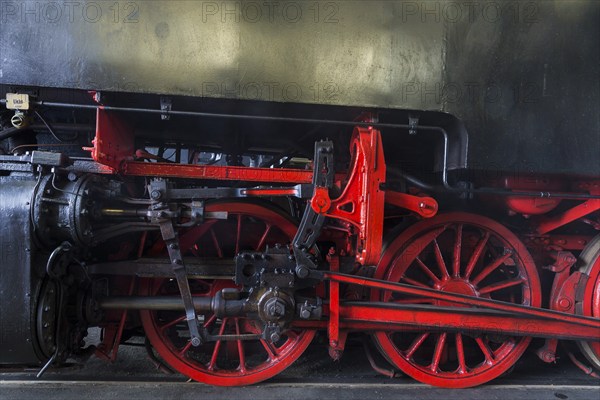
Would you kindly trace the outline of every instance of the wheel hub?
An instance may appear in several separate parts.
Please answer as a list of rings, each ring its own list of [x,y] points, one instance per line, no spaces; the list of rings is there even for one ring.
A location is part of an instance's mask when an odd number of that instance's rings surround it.
[[[466,295],[467,296],[479,297],[477,291],[471,283],[463,279],[457,278],[453,278],[446,281],[440,285],[439,290],[443,292]],[[444,306],[469,307],[468,305],[454,303],[442,301],[437,301],[435,305]]]

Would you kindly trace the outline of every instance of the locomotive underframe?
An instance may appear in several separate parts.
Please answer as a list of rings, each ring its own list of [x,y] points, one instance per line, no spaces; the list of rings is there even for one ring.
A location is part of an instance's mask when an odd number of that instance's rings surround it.
[[[340,358],[349,332],[441,332],[431,365],[439,363],[448,332],[459,334],[549,338],[539,356],[546,362],[555,361],[557,339],[583,341],[593,348],[600,339],[600,321],[595,314],[581,310],[599,307],[588,282],[596,275],[575,270],[576,258],[572,252],[582,250],[591,236],[552,232],[582,218],[597,229],[600,223],[585,218],[600,210],[600,189],[597,181],[581,180],[571,186],[582,190],[548,190],[541,184],[505,181],[505,187],[490,189],[450,186],[447,175],[447,133],[438,127],[443,144],[441,189],[453,194],[493,196],[515,213],[535,215],[554,209],[563,199],[579,202],[550,217],[534,217],[522,238],[533,251],[555,258],[548,269],[555,273],[549,309],[541,308],[538,293],[527,299],[504,302],[479,293],[470,294],[461,289],[446,290],[424,287],[414,280],[401,283],[386,280],[379,271],[371,278],[372,266],[379,264],[383,246],[385,205],[396,207],[422,219],[434,218],[438,211],[437,188],[425,185],[420,190],[401,192],[386,187],[386,168],[380,131],[387,128],[428,129],[409,124],[392,126],[378,123],[375,115],[365,112],[356,120],[341,124],[354,127],[350,142],[351,164],[347,171],[335,171],[332,141],[316,142],[312,169],[246,167],[237,165],[196,165],[168,162],[136,148],[135,137],[118,110],[97,105],[96,135],[90,150],[93,160],[70,160],[54,153],[36,151],[22,155],[0,156],[0,167],[4,173],[1,195],[9,232],[3,235],[2,252],[9,255],[2,264],[25,266],[23,271],[10,267],[2,276],[3,301],[10,298],[11,306],[24,308],[22,324],[11,324],[13,314],[2,313],[3,335],[10,337],[2,363],[58,362],[79,351],[87,326],[102,326],[105,331],[102,344],[94,350],[97,356],[115,360],[121,339],[134,320],[130,310],[141,310],[145,328],[157,319],[160,311],[183,311],[190,336],[186,349],[212,343],[236,342],[241,362],[237,376],[206,381],[213,384],[243,384],[253,382],[244,369],[242,342],[256,340],[277,343],[288,332],[327,329],[331,357]],[[213,224],[228,218],[228,212],[218,209],[219,202],[242,198],[294,198],[306,204],[298,230],[287,236],[292,247],[265,248],[270,223],[253,252],[240,248],[241,220],[239,214],[233,263],[201,256],[195,261],[182,253],[195,245],[184,233],[197,229],[208,231]],[[125,249],[98,263],[85,264],[88,249],[125,234],[141,234],[139,249]],[[235,319],[235,333],[213,333],[197,322],[201,313],[210,313],[221,320]],[[199,297],[189,285],[194,281],[234,281]],[[430,304],[396,304],[377,300],[392,294],[428,300]],[[460,278],[460,235],[457,230],[451,274],[446,281]],[[495,284],[534,286],[537,278],[520,275]],[[69,298],[77,319],[68,321],[52,310],[66,303]],[[159,294],[164,286],[152,286],[162,280],[176,280],[179,291],[171,295]],[[331,245],[325,256],[320,255],[316,240],[323,234]],[[146,194],[135,197],[135,178],[147,179]],[[499,265],[525,249],[506,250],[497,258]],[[42,260],[46,270],[29,264],[33,253]],[[136,296],[137,279],[144,280],[145,294]],[[156,241],[149,252],[145,241],[154,232]],[[253,320],[258,327],[241,326],[240,318]],[[290,339],[292,352],[306,346]],[[483,383],[488,378],[478,378],[467,385]],[[19,293],[8,298],[9,289]],[[282,369],[292,361],[281,361]],[[461,364],[456,385],[460,384]],[[55,317],[44,319],[49,311]]]

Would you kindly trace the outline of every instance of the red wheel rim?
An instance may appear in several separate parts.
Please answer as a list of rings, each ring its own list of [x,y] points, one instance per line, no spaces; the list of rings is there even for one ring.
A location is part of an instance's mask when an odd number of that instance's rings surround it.
[[[582,252],[580,256],[583,265],[580,271],[588,276],[583,289],[583,301],[577,307],[580,314],[590,317],[600,318],[600,236],[597,236],[590,242]],[[585,356],[596,368],[600,370],[600,342],[578,342],[580,348]]]
[[[207,384],[223,386],[250,385],[275,376],[294,362],[305,351],[316,333],[308,330],[289,330],[284,332],[280,341],[273,343],[262,340],[224,340],[202,344],[196,348],[191,346],[183,312],[143,310],[140,314],[146,334],[155,349],[166,362],[176,370],[193,379]],[[207,204],[206,211],[227,211],[229,216],[226,221],[213,221],[185,232],[180,237],[181,247],[198,256],[209,256],[231,257],[241,250],[263,250],[265,246],[290,242],[298,228],[282,214],[264,206],[252,203],[236,202]],[[211,334],[256,334],[261,332],[260,324],[246,318],[216,318],[212,313],[198,315],[199,320]],[[190,280],[193,296],[212,296],[224,287],[236,287],[230,280]],[[140,290],[141,295],[171,294],[178,293],[176,282],[166,279],[144,280]],[[159,252],[162,245],[156,245],[152,252]]]
[[[438,289],[444,291],[488,298],[537,307],[541,305],[541,289],[534,262],[524,246],[515,235],[501,225],[485,217],[464,213],[451,213],[417,223],[400,234],[385,251],[378,265],[375,276],[379,279]],[[377,332],[373,337],[383,355],[406,374],[422,382],[437,386],[455,388],[476,386],[492,380],[510,369],[527,348],[531,338],[447,332],[419,332],[412,330],[399,333]],[[450,306],[430,299],[410,298],[388,292],[372,292],[373,301],[391,301],[401,303],[426,303],[438,306]]]

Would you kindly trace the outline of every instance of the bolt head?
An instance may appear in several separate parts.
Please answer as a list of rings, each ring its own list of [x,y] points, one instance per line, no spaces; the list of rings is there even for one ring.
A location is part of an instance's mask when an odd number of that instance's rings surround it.
[[[281,337],[280,337],[279,333],[275,332],[273,332],[270,337],[270,338],[272,342],[276,342],[280,340]]]
[[[569,309],[571,305],[571,301],[567,298],[564,297],[559,300],[558,305],[563,309]]]
[[[268,316],[274,318],[279,318],[284,316],[286,312],[286,305],[284,301],[278,298],[271,298],[266,302],[265,307],[265,311]]]
[[[285,311],[284,307],[283,307],[279,304],[275,304],[271,306],[270,306],[268,310],[269,315],[273,316],[274,317],[278,317],[283,315]]]
[[[307,278],[310,272],[308,268],[304,265],[299,265],[296,269],[296,274],[300,279],[304,279]]]

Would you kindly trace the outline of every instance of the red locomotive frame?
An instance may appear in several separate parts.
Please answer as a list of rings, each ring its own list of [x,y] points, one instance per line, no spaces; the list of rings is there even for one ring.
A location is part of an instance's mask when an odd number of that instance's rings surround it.
[[[554,362],[558,339],[576,340],[586,346],[588,354],[599,355],[600,325],[600,255],[586,254],[591,263],[585,271],[574,270],[577,259],[572,252],[582,250],[592,238],[569,235],[552,235],[557,229],[600,210],[600,187],[596,180],[576,184],[582,190],[570,193],[576,195],[587,194],[591,197],[548,219],[542,215],[561,202],[552,198],[546,201],[520,196],[520,191],[540,190],[539,185],[506,182],[513,195],[504,198],[507,207],[514,212],[531,215],[531,234],[518,238],[505,227],[482,216],[463,213],[436,216],[439,207],[435,199],[423,193],[415,195],[385,189],[386,167],[380,133],[374,126],[355,126],[351,142],[352,166],[348,172],[335,174],[336,197],[331,198],[331,189],[315,186],[307,203],[314,213],[339,222],[353,238],[343,237],[327,254],[328,270],[309,270],[309,278],[329,284],[318,289],[326,298],[322,318],[315,320],[294,319],[288,325],[291,330],[327,329],[331,356],[337,359],[341,356],[348,333],[352,331],[372,332],[379,347],[390,362],[408,374],[427,383],[449,387],[473,386],[490,380],[510,368],[527,347],[530,337],[547,337],[546,345],[537,352],[545,362]],[[259,182],[271,187],[245,189],[244,197],[290,196],[298,193],[294,185],[311,184],[314,172],[309,170],[178,164],[136,161],[133,137],[118,119],[100,107],[98,111],[96,139],[91,150],[94,160],[105,166],[102,173],[129,176],[225,181]],[[309,333],[279,348],[263,343],[272,359],[267,372],[251,372],[244,367],[242,339],[238,341],[240,365],[222,374],[212,373],[209,361],[207,371],[197,374],[193,363],[173,354],[173,347],[155,332],[148,335],[163,358],[178,370],[198,380],[217,385],[235,385],[252,383],[269,377],[287,366],[311,342]],[[406,210],[423,220],[409,228],[387,247],[382,256],[384,211],[385,203]],[[555,273],[549,309],[541,308],[541,292],[537,276],[538,268],[521,241],[525,241],[536,255],[551,256],[556,262],[546,268]],[[121,311],[113,323],[105,323],[104,342],[97,354],[111,359],[115,358],[128,311]],[[357,266],[377,266],[372,277],[367,273],[352,274],[339,272],[341,257],[353,255]],[[496,255],[486,267],[476,267],[492,242],[503,244],[505,253]],[[249,214],[271,219],[260,241],[259,248],[278,219],[266,211],[248,209]],[[522,298],[500,301],[493,296],[512,286]],[[506,266],[508,278],[484,286],[480,283]],[[483,360],[473,367],[465,358],[477,348]],[[427,276],[432,286],[411,277],[415,268],[421,270],[417,276]],[[470,331],[498,337],[493,345],[478,333],[467,339]],[[155,322],[150,311],[141,311],[146,326]],[[418,361],[414,357],[429,340],[430,353],[422,353]],[[237,332],[253,330],[235,319]],[[237,213],[239,206],[227,204],[221,210]],[[396,339],[396,331],[413,338],[410,342]],[[457,366],[452,370],[441,370],[440,365],[448,362]],[[442,253],[450,249],[453,256],[445,261]],[[425,262],[425,258],[436,261],[437,269]],[[146,286],[145,293],[152,294],[155,289]],[[242,218],[238,217],[238,242]],[[358,301],[369,291],[367,301]],[[477,276],[473,277],[474,268],[480,268]],[[125,294],[134,294],[132,285]],[[211,288],[210,295],[217,293],[217,288]],[[482,237],[472,239],[477,231]],[[219,352],[217,344],[212,357]],[[448,355],[451,348],[457,355]]]

